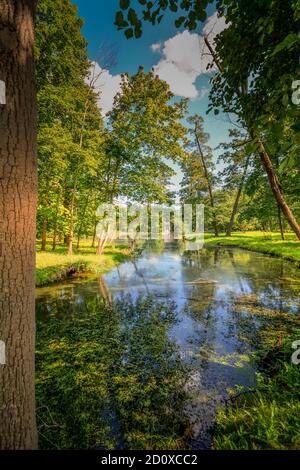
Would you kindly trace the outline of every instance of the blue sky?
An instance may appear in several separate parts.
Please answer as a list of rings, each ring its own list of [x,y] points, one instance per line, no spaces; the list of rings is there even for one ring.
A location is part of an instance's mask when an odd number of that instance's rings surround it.
[[[135,73],[140,65],[144,66],[146,71],[154,67],[157,73],[170,84],[172,91],[179,96],[183,94],[191,98],[189,106],[190,114],[199,113],[205,118],[205,129],[210,135],[210,145],[214,148],[222,141],[228,140],[228,129],[230,125],[226,116],[221,114],[216,117],[212,114],[206,116],[206,111],[208,103],[209,75],[200,71],[207,68],[199,61],[205,62],[204,55],[201,59],[197,49],[198,36],[181,30],[177,38],[178,32],[173,22],[177,16],[168,14],[164,17],[160,25],[153,26],[149,24],[144,24],[143,34],[140,39],[126,39],[122,31],[118,31],[114,24],[114,17],[119,5],[119,0],[72,0],[78,7],[78,12],[85,22],[83,29],[83,33],[88,42],[88,52],[91,60],[97,60],[103,66],[99,60],[99,48],[104,45],[109,45],[113,44],[117,52],[115,60],[115,65],[111,66],[105,76],[106,82],[102,93],[111,96],[118,84],[119,74],[123,72]],[[212,16],[215,8],[211,7],[208,11],[208,17]],[[207,25],[213,24],[217,32],[219,26],[215,20]],[[206,25],[202,25],[198,32],[202,29]],[[155,43],[154,50],[150,47]],[[219,153],[215,152],[215,159]],[[180,174],[176,179],[180,179]]]

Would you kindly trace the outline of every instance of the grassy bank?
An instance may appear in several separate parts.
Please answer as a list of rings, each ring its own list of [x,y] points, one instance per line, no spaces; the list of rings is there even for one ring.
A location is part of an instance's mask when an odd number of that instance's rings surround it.
[[[66,246],[58,245],[55,251],[41,251],[39,242],[37,247],[36,264],[36,286],[38,287],[63,280],[69,275],[77,272],[88,271],[96,273],[103,273],[111,269],[118,264],[124,261],[130,257],[130,251],[127,246],[107,246],[103,254],[99,256],[95,254],[95,248],[90,247],[90,241],[82,244],[78,250],[74,249],[74,256],[68,256]]]
[[[220,450],[247,450],[274,449],[278,450],[295,449],[300,449],[300,365],[296,365],[291,362],[291,358],[293,351],[292,342],[300,339],[300,329],[294,331],[293,335],[284,341],[282,345],[275,347],[270,347],[267,353],[262,354],[259,362],[260,372],[257,388],[250,393],[242,394],[227,407],[219,410],[217,415],[214,433],[214,448]]]
[[[293,341],[300,340],[300,328],[294,327],[291,332],[283,336],[283,341],[281,345],[277,346],[272,345],[271,341],[265,345],[265,350],[258,353],[258,378],[257,387],[249,392],[241,394],[228,403],[226,407],[220,408],[216,418],[214,433],[214,448],[219,450],[256,449],[300,449],[300,365],[291,364],[291,358],[293,351],[292,345]],[[206,245],[234,246],[253,251],[264,253],[300,263],[300,244],[293,234],[286,234],[286,240],[282,241],[279,233],[248,232],[244,233],[239,232],[229,237],[222,235],[216,238],[206,233],[205,240]],[[274,337],[280,333],[274,330]]]
[[[264,253],[300,263],[300,243],[296,238],[294,234],[290,233],[285,235],[285,240],[281,240],[280,234],[272,232],[235,232],[229,237],[222,234],[218,237],[215,237],[211,234],[205,234],[205,245],[237,246],[249,250]]]

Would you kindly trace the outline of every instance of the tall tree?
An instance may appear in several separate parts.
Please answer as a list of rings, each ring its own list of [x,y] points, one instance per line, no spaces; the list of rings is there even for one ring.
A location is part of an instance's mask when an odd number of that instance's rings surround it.
[[[179,120],[184,117],[186,110],[186,101],[182,100],[176,103],[171,102],[173,95],[167,83],[151,72],[146,73],[141,66],[135,75],[123,74],[121,85],[121,93],[117,94],[114,100],[114,106],[108,117],[108,126],[109,136],[106,148],[107,157],[106,170],[107,178],[105,184],[108,202],[112,202],[116,196],[124,196],[133,202],[170,202],[170,196],[168,186],[173,170],[170,166],[170,162],[179,161],[184,154],[183,144],[186,136],[186,129]],[[103,247],[99,237],[98,254],[102,253]]]
[[[205,38],[206,45],[212,54],[214,65],[220,70],[212,79],[213,88],[210,94],[211,108],[217,113],[220,106],[224,112],[235,113],[256,146],[256,150],[268,179],[273,194],[278,206],[286,218],[291,228],[300,240],[300,227],[285,195],[277,173],[274,168],[273,157],[264,143],[264,132],[266,127],[280,123],[282,134],[286,115],[298,114],[295,110],[291,110],[289,95],[292,89],[292,83],[299,74],[299,52],[300,48],[299,29],[300,16],[298,0],[277,0],[269,1],[255,0],[251,2],[244,0],[217,0],[217,9],[219,13],[225,17],[228,27],[218,35],[213,45]],[[143,20],[154,24],[159,23],[166,11],[175,13],[180,11],[181,15],[175,22],[176,27],[183,25],[191,30],[195,29],[198,23],[206,19],[205,9],[209,2],[205,0],[197,2],[192,0],[158,0],[158,2],[137,1],[144,6],[142,10]],[[142,20],[138,9],[133,9],[130,0],[120,0],[121,11],[117,12],[115,24],[119,29],[123,29],[127,38],[140,37],[142,33]],[[295,122],[299,129],[299,112]]]
[[[224,179],[224,190],[236,190],[236,194],[229,221],[226,231],[226,236],[231,236],[234,225],[235,218],[237,214],[239,203],[246,180],[250,159],[252,155],[248,145],[249,141],[249,137],[243,133],[235,129],[231,129],[229,134],[232,139],[229,143],[223,143],[220,147],[224,149],[224,153],[220,155],[219,160],[224,162],[226,166],[222,171]]]
[[[277,203],[295,234],[300,240],[300,227],[288,202],[274,167],[273,156],[268,149],[264,140],[264,132],[277,121],[283,126],[286,110],[290,105],[282,106],[285,102],[287,84],[281,80],[284,75],[292,90],[293,75],[299,68],[298,62],[300,43],[298,36],[299,26],[299,11],[294,0],[266,2],[255,1],[248,3],[243,0],[219,0],[218,5],[219,12],[224,15],[229,24],[227,28],[217,36],[215,51],[210,43],[205,39],[207,45],[212,55],[214,64],[218,67],[218,73],[212,78],[211,107],[222,107],[223,111],[235,113],[241,123],[250,135],[267,176],[272,191]],[[288,17],[288,21],[281,20]]]
[[[35,340],[35,246],[36,228],[35,224],[36,208],[37,173],[36,150],[36,106],[34,48],[34,22],[35,0],[0,0],[0,79],[6,84],[6,103],[0,106],[0,127],[1,131],[0,150],[0,311],[1,339],[6,344],[6,365],[0,365],[0,449],[33,449],[37,447],[37,437],[35,417],[34,366]]]
[[[211,150],[207,146],[208,139],[208,135],[204,132],[203,123],[203,118],[198,115],[194,115],[187,120],[193,125],[193,132],[195,139],[199,158],[200,158],[207,187],[209,197],[209,201],[211,208],[213,221],[214,233],[216,237],[219,235],[218,230],[217,219],[216,215],[215,202],[213,193],[212,182],[212,175],[209,170],[206,160],[209,158],[211,164],[212,157]],[[204,151],[204,145],[206,152],[206,156],[205,158]]]

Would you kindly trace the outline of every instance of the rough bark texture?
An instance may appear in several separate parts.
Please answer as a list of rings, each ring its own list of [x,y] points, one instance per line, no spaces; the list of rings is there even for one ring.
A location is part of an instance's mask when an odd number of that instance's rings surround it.
[[[0,339],[6,343],[6,365],[0,365],[0,449],[33,449],[37,447],[37,437],[35,417],[34,364],[35,336],[35,242],[36,228],[35,224],[36,212],[37,173],[36,156],[36,118],[35,71],[33,54],[34,42],[34,0],[0,0],[0,79],[6,83],[6,105],[0,105]]]

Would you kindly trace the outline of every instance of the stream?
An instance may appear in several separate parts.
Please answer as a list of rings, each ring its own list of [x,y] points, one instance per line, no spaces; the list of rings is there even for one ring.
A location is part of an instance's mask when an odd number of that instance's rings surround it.
[[[147,246],[138,258],[123,263],[108,273],[101,276],[83,274],[70,278],[62,283],[37,289],[37,316],[45,322],[48,316],[60,318],[64,314],[74,314],[86,300],[100,295],[109,303],[129,296],[135,301],[142,296],[152,295],[156,302],[173,302],[177,320],[168,327],[168,339],[176,343],[182,363],[188,366],[188,379],[185,386],[189,398],[183,408],[191,427],[190,446],[195,449],[209,449],[212,444],[212,430],[216,409],[243,390],[255,387],[256,377],[255,351],[262,348],[270,338],[274,338],[274,342],[290,328],[299,315],[300,307],[299,295],[300,289],[299,269],[292,263],[260,254],[232,248],[204,248],[196,252],[184,251],[171,243],[164,246]]]

